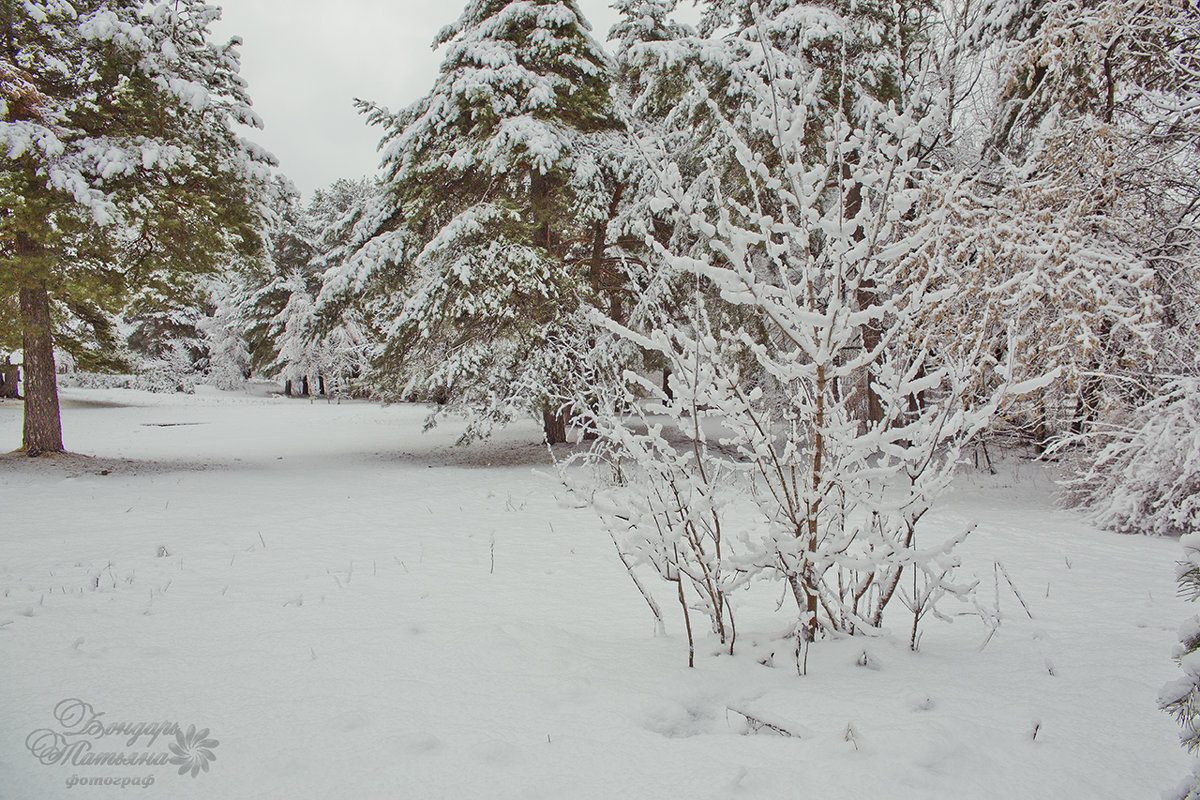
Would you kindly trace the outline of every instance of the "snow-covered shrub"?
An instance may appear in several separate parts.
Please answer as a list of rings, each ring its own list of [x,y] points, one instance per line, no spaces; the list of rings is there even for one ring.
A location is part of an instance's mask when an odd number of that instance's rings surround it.
[[[118,388],[163,393],[179,392],[192,393],[198,383],[204,380],[204,373],[197,368],[192,355],[194,342],[190,341],[169,342],[161,358],[140,358],[136,363],[136,373],[100,373],[77,371],[65,381],[81,388],[107,389]]]
[[[673,378],[675,386],[693,389],[669,401],[662,386],[635,373],[599,374],[586,404],[591,416],[586,426],[599,437],[590,451],[567,460],[558,474],[571,495],[584,500],[600,515],[627,570],[661,625],[663,613],[651,590],[638,579],[637,567],[648,566],[670,585],[681,609],[689,642],[689,665],[695,665],[695,635],[691,611],[706,615],[712,632],[732,652],[736,631],[731,592],[762,570],[748,561],[739,563],[730,531],[729,507],[746,489],[746,464],[725,454],[713,428],[720,426],[721,414],[711,403],[716,395],[704,393],[716,378],[714,371],[729,366],[705,357],[692,364],[671,364],[686,374]],[[702,377],[686,373],[692,368],[703,373]],[[598,372],[604,371],[603,360],[596,360]],[[753,506],[740,510],[753,514]],[[608,365],[623,363],[615,358]]]
[[[925,95],[902,111],[896,101],[871,94],[897,66],[887,51],[829,73],[814,67],[809,50],[823,36],[827,45],[883,38],[878,20],[796,5],[764,19],[754,6],[737,4],[749,20],[739,34],[643,44],[642,56],[692,64],[676,124],[687,128],[704,119],[702,150],[669,149],[651,125],[635,131],[659,184],[658,210],[671,213],[683,231],[669,243],[647,239],[665,277],[685,276],[695,285],[694,300],[669,308],[638,330],[595,314],[595,324],[669,366],[667,389],[629,373],[596,418],[600,441],[591,457],[615,473],[613,485],[597,490],[572,489],[601,510],[628,565],[642,560],[675,585],[682,608],[703,607],[723,635],[731,591],[750,577],[778,578],[794,601],[797,668],[803,671],[807,646],[822,633],[876,632],[895,597],[912,612],[911,647],[917,648],[919,623],[945,594],[964,596],[973,586],[956,582],[954,548],[966,532],[929,543],[919,524],[952,478],[965,444],[988,426],[1007,400],[1041,383],[1015,384],[1010,363],[996,357],[996,339],[980,327],[947,331],[947,315],[961,288],[951,267],[961,262],[955,209],[973,201],[975,188],[966,177],[940,173],[923,162],[924,143],[937,137],[946,117],[945,96]],[[750,501],[750,523],[730,538],[729,509],[739,496]],[[1001,317],[995,293],[974,296],[982,312]]]
[[[1171,381],[1157,397],[1134,411],[1124,425],[1111,427],[1090,437],[1090,444],[1077,459],[1089,462],[1080,466],[1080,476],[1067,484],[1067,499],[1090,509],[1097,524],[1117,531],[1158,535],[1200,532],[1200,378],[1188,377]]]

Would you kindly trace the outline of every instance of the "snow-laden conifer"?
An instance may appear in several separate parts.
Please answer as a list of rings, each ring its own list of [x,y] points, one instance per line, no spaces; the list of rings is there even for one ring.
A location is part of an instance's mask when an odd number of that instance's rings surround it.
[[[1175,717],[1181,726],[1180,743],[1190,754],[1200,750],[1200,616],[1195,616],[1179,627],[1180,642],[1176,649],[1175,657],[1184,675],[1167,684],[1159,691],[1158,702],[1160,707]],[[1181,539],[1184,555],[1177,568],[1177,577],[1181,594],[1194,602],[1200,597],[1200,536],[1193,531]],[[1196,761],[1190,775],[1178,783],[1174,790],[1163,795],[1171,800],[1197,800],[1200,796],[1200,761]]]
[[[390,396],[437,397],[453,409],[475,411],[474,434],[523,410],[542,411],[552,441],[565,421],[557,387],[567,377],[543,370],[550,363],[539,354],[564,335],[563,321],[582,305],[610,306],[617,287],[605,286],[586,260],[602,242],[616,191],[606,154],[618,124],[611,111],[609,63],[573,0],[471,0],[460,18],[437,35],[445,56],[431,93],[398,114],[364,103],[370,121],[383,126],[384,193],[382,206],[373,215],[378,227],[347,261],[335,283],[360,282],[384,342],[373,367],[377,383]]]
[[[211,275],[235,258],[253,258],[259,247],[260,191],[271,157],[236,134],[237,124],[262,125],[253,111],[239,70],[238,39],[217,45],[208,32],[221,10],[198,0],[147,2],[140,0],[30,0],[5,4],[5,52],[0,64],[0,147],[6,154],[0,176],[3,203],[0,296],[19,308],[24,344],[26,391],[24,446],[32,452],[62,450],[52,351],[58,334],[66,346],[82,340],[108,348],[107,329],[135,291],[148,286],[167,291],[182,285],[189,292],[197,276]]]
[[[199,325],[207,355],[206,381],[218,389],[231,390],[241,388],[250,374],[250,352],[244,337],[245,323],[243,316],[245,301],[240,281],[215,281],[209,291],[213,312],[201,320]]]

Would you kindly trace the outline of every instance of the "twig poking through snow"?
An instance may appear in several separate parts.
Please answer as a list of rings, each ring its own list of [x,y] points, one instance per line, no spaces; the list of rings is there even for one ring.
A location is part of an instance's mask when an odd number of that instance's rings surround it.
[[[1034,619],[1033,615],[1006,569],[998,560],[996,565],[1005,578],[1013,593],[1019,601],[1030,619]]]
[[[758,733],[764,731],[787,737],[796,738],[802,738],[796,733],[789,729],[777,724],[769,722],[756,715],[731,707],[727,707],[727,710],[739,715],[745,719],[750,733]]]

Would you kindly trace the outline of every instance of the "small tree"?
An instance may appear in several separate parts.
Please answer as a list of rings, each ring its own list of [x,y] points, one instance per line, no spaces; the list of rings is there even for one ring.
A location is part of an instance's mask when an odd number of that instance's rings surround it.
[[[683,106],[702,110],[711,135],[701,152],[653,150],[664,138],[655,130],[640,139],[662,187],[658,206],[672,209],[702,248],[675,249],[650,240],[658,258],[694,283],[693,301],[684,308],[664,310],[656,325],[639,330],[597,318],[596,323],[670,365],[670,393],[633,374],[597,419],[601,443],[594,456],[614,466],[615,485],[591,494],[626,544],[627,563],[644,557],[677,587],[685,611],[695,603],[682,595],[687,585],[723,636],[732,636],[728,594],[746,575],[775,574],[785,581],[797,605],[797,667],[820,632],[877,630],[892,599],[900,596],[913,613],[910,644],[917,647],[919,623],[938,596],[971,589],[954,581],[952,548],[962,535],[930,544],[918,536],[919,524],[952,477],[966,442],[987,427],[1007,399],[1031,387],[1014,384],[1008,363],[997,359],[985,330],[966,328],[953,342],[938,337],[959,287],[949,267],[955,252],[953,208],[973,195],[964,176],[941,173],[925,160],[929,143],[945,125],[945,97],[926,93],[917,78],[894,98],[878,97],[888,78],[903,75],[901,52],[867,48],[887,22],[873,12],[857,16],[817,6],[788,6],[767,19],[747,4],[738,32],[718,39],[674,40],[659,46],[692,60]],[[732,492],[752,499],[760,512],[759,532],[745,537],[738,553],[723,535]],[[815,67],[813,53],[845,55],[832,75]],[[996,314],[995,297],[979,297]],[[648,412],[635,406],[649,396]]]
[[[315,308],[304,277],[296,271],[284,278],[281,287],[288,297],[285,306],[272,321],[272,338],[278,349],[278,355],[275,362],[268,367],[268,373],[282,378],[288,387],[300,382],[304,396],[311,394],[312,389],[310,385],[320,374],[320,363],[319,346],[312,337]]]
[[[220,389],[230,390],[242,387],[250,374],[250,354],[244,337],[245,323],[242,317],[244,298],[239,286],[226,282],[218,282],[209,288],[213,312],[201,320],[199,325],[207,355],[207,380]]]

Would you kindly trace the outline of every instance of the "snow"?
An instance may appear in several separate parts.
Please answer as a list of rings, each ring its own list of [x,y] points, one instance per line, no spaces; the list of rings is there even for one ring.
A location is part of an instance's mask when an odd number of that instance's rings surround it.
[[[702,639],[696,670],[687,669],[682,623],[663,595],[669,635],[660,636],[592,511],[559,505],[535,425],[519,423],[468,449],[451,446],[460,430],[450,423],[422,435],[425,407],[294,400],[202,389],[195,395],[155,395],[123,390],[63,390],[67,445],[91,458],[0,456],[0,757],[0,798],[117,797],[119,787],[67,787],[72,776],[156,777],[143,796],[275,798],[659,798],[663,797],[1120,798],[1155,796],[1188,773],[1173,720],[1154,705],[1161,686],[1180,675],[1170,658],[1179,625],[1195,610],[1174,595],[1178,541],[1108,534],[1054,505],[1048,468],[1010,457],[995,478],[968,470],[928,520],[931,542],[979,525],[956,552],[992,595],[994,574],[1003,624],[989,642],[977,617],[926,623],[920,653],[909,653],[904,616],[894,615],[892,636],[818,642],[801,679],[777,635],[789,625],[788,611],[741,618],[738,656],[720,656]],[[180,776],[175,768],[41,765],[24,747],[30,732],[53,724],[52,709],[66,698],[83,698],[113,722],[172,721],[207,729],[219,742],[209,772]],[[0,439],[19,442],[21,404],[0,402]],[[1003,564],[1034,616],[1031,620],[993,564]]]

